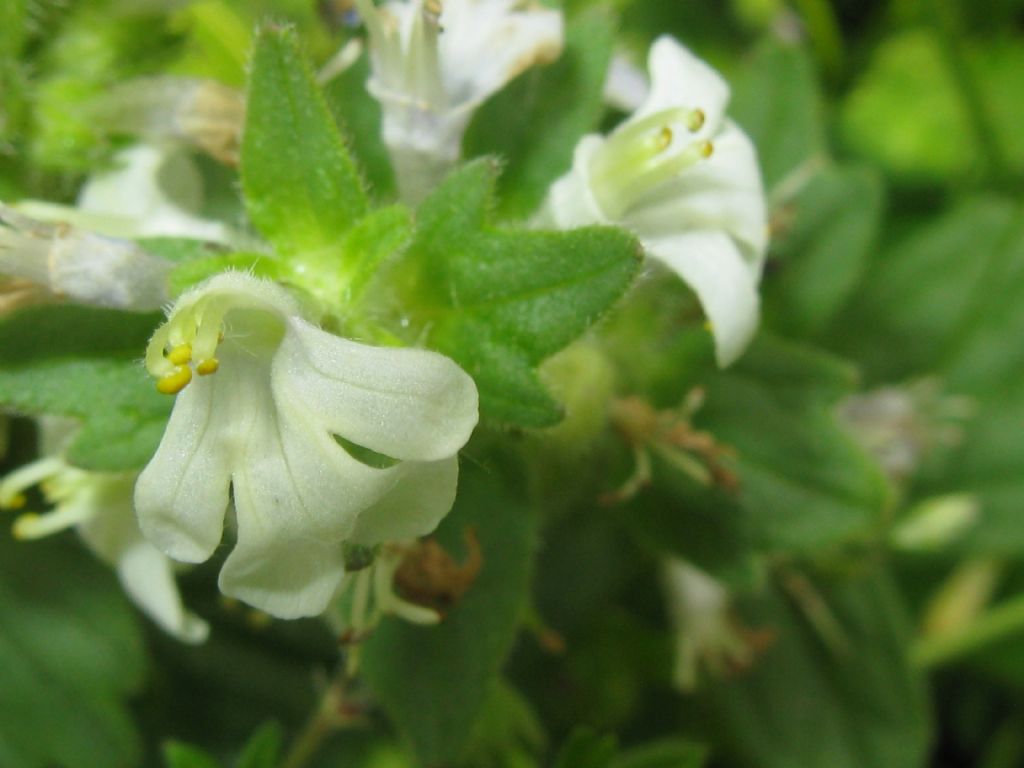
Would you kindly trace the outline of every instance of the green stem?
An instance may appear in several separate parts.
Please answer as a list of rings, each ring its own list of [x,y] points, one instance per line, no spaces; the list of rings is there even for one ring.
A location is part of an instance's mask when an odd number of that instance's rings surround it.
[[[990,177],[999,178],[1006,167],[1006,157],[993,118],[983,97],[974,74],[967,62],[959,40],[957,12],[950,0],[932,0],[933,11],[931,15],[945,65],[959,96],[969,127],[981,152]]]
[[[291,748],[281,764],[280,768],[304,768],[319,751],[330,736],[336,731],[352,724],[360,718],[358,712],[346,702],[346,680],[339,680],[330,685],[325,691],[318,705],[303,729],[292,744]]]
[[[936,668],[978,651],[989,645],[1018,634],[1024,634],[1024,594],[1006,601],[982,614],[963,630],[921,639],[912,648],[911,657],[914,664],[925,669]]]

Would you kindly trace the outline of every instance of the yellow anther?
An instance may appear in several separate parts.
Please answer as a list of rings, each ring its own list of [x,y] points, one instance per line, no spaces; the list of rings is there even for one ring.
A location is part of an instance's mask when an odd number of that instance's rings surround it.
[[[198,363],[196,367],[196,371],[199,375],[204,376],[215,373],[219,367],[219,361],[215,358],[209,358]]]
[[[167,360],[176,366],[181,366],[191,361],[192,357],[192,349],[190,344],[184,343],[173,348],[166,356]]]
[[[664,126],[657,136],[655,142],[656,152],[664,152],[671,144],[673,139],[673,132],[669,126]]]
[[[705,141],[701,143],[699,149],[700,153],[703,158],[709,158],[712,156],[714,149],[713,144],[709,141]]]
[[[15,510],[23,508],[27,502],[27,497],[23,494],[19,493],[14,495],[1,504],[0,505],[1,506],[6,509]]]
[[[164,376],[157,380],[156,387],[159,392],[163,394],[177,394],[187,386],[192,378],[192,371],[190,367],[186,366],[181,366],[172,373]]]
[[[700,109],[695,109],[690,114],[687,127],[692,132],[699,131],[704,125],[706,118],[705,113]]]

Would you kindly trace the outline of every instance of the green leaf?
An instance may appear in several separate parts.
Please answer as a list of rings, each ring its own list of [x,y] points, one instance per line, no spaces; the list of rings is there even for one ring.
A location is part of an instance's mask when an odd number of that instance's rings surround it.
[[[707,757],[707,748],[680,740],[672,740],[643,745],[624,753],[612,763],[612,768],[701,768],[705,764]]]
[[[453,761],[462,753],[479,718],[484,703],[497,680],[501,664],[510,649],[526,600],[536,532],[530,511],[509,483],[495,473],[464,465],[456,504],[437,532],[438,542],[459,561],[464,557],[463,537],[467,528],[476,528],[484,565],[470,589],[437,627],[416,627],[397,619],[384,621],[364,645],[363,669],[367,683],[401,733],[410,741],[422,763],[431,765]]]
[[[985,398],[979,405],[979,411],[966,426],[956,445],[928,464],[915,484],[915,495],[919,498],[948,493],[967,493],[979,499],[981,511],[978,521],[948,545],[950,550],[974,555],[1019,556],[1024,550],[1024,438],[1020,426],[1024,421],[1024,395],[1010,387],[1005,394]]]
[[[586,728],[580,728],[573,732],[559,751],[552,768],[610,768],[617,749],[617,741],[614,736],[600,735]]]
[[[595,322],[626,290],[639,268],[641,253],[637,242],[622,230],[594,227],[565,232],[511,231],[489,227],[488,214],[496,171],[493,162],[480,159],[453,173],[422,206],[417,233],[406,260],[409,312],[429,333],[430,345],[457,360],[475,379],[480,393],[482,414],[491,420],[539,427],[554,424],[560,417],[559,409],[540,383],[533,368],[544,359],[569,344]]]
[[[527,699],[509,683],[499,679],[492,687],[478,717],[471,740],[463,756],[463,762],[467,765],[488,765],[492,766],[531,765],[536,763],[536,755],[542,751],[547,739],[542,725]]]
[[[827,328],[846,303],[864,275],[878,235],[882,216],[883,194],[881,182],[876,173],[866,168],[833,168],[816,175],[789,205],[784,206],[784,218],[793,224],[772,243],[773,256],[778,259],[774,272],[764,285],[766,309],[772,327],[792,335],[816,338]]]
[[[290,29],[267,25],[258,33],[251,68],[246,117],[241,153],[241,174],[247,209],[254,224],[282,256],[328,260],[337,254],[338,243],[351,226],[367,212],[367,198],[360,179],[335,122],[298,47],[295,34]]]
[[[772,41],[764,44],[747,64],[743,73],[735,80],[730,114],[747,132],[757,148],[766,187],[772,190],[790,174],[810,162],[818,161],[825,155],[826,149],[821,99],[811,58],[802,47]]]
[[[848,366],[822,353],[761,336],[738,364],[708,382],[706,404],[695,417],[696,424],[736,450],[736,471],[740,480],[739,501],[752,518],[755,541],[766,547],[807,552],[855,537],[868,537],[878,525],[887,497],[887,482],[874,462],[839,425],[833,409],[838,398],[852,390],[855,375]]]
[[[363,55],[355,63],[324,86],[324,94],[328,104],[350,141],[354,153],[366,177],[370,191],[379,201],[394,198],[396,187],[390,156],[382,137],[380,104],[365,89],[370,70],[368,55]]]
[[[347,287],[349,301],[358,300],[384,260],[400,251],[412,237],[412,221],[409,210],[397,204],[373,211],[354,225],[344,238],[342,245],[345,260],[339,272],[340,278]]]
[[[745,624],[774,632],[775,640],[749,670],[736,678],[715,680],[706,686],[700,699],[719,749],[737,768],[860,768],[867,766],[918,768],[925,764],[930,744],[930,727],[924,680],[907,664],[906,651],[911,626],[893,582],[884,572],[875,572],[856,580],[830,585],[801,582],[806,602],[802,605],[775,589],[740,606]],[[836,636],[827,642],[806,611],[819,596],[825,607],[836,626]]]
[[[277,768],[283,740],[282,728],[273,721],[260,727],[252,736],[235,764],[236,768]]]
[[[627,529],[649,551],[662,555],[669,553],[687,560],[722,581],[732,584],[741,584],[749,581],[756,518],[735,495],[726,490],[706,487],[656,456],[653,463],[653,480],[632,500],[622,507],[620,514]]]
[[[843,317],[843,325],[858,329],[843,339],[845,351],[863,362],[873,378],[890,381],[937,369],[949,371],[958,388],[977,391],[1002,380],[1024,363],[1024,354],[1015,343],[1015,330],[1024,327],[1024,272],[1020,267],[1024,250],[1024,228],[1020,224],[1020,207],[998,198],[979,198],[966,201],[944,216],[928,223],[878,255],[871,277]]]
[[[595,129],[604,111],[603,87],[611,56],[615,27],[613,20],[604,9],[599,8],[575,17],[567,27],[564,51],[551,66],[529,70],[481,106],[468,129],[462,146],[467,157],[494,155],[504,158],[507,166],[498,184],[500,213],[523,218],[535,210],[543,200],[551,183],[571,167],[574,147],[584,134]]]
[[[0,657],[0,764],[22,768],[116,768],[138,764],[139,743],[124,700],[141,685],[144,659],[139,629],[113,575],[68,541],[13,542],[5,527],[0,533]]]
[[[160,440],[173,400],[156,392],[154,385],[140,362],[151,333],[161,318],[155,316],[71,306],[47,306],[24,309],[0,321],[0,402],[5,408],[28,415],[57,414],[80,418],[83,425],[68,453],[70,462],[87,469],[110,471],[140,468],[148,461]]]
[[[852,149],[889,172],[912,181],[959,181],[977,167],[983,153],[968,110],[976,107],[965,103],[957,77],[944,58],[942,43],[929,29],[918,27],[891,36],[876,46],[854,89],[845,102],[840,116],[841,135]],[[973,81],[979,103],[986,111],[999,152],[1013,169],[1024,168],[1024,121],[1015,106],[1024,96],[1020,72],[1024,64],[1024,53],[1015,39],[991,37],[981,43],[965,40],[957,43],[964,56],[963,66]]]
[[[177,741],[171,741],[164,744],[163,749],[163,754],[166,768],[222,768],[219,762],[207,753],[197,747]]]

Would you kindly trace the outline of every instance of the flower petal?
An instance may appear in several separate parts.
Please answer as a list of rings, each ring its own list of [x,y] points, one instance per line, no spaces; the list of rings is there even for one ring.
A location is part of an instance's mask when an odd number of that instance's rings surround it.
[[[370,468],[350,456],[335,442],[320,422],[318,413],[295,400],[278,399],[276,415],[272,409],[255,422],[246,436],[245,460],[234,469],[233,484],[238,531],[237,544],[221,571],[221,590],[283,619],[322,613],[342,577],[341,542],[353,535],[360,514],[389,496],[412,464],[401,464],[385,469]]]
[[[572,169],[554,182],[550,188],[544,208],[540,211],[534,224],[538,226],[551,226],[562,230],[591,225],[612,223],[602,210],[593,192],[589,170],[594,156],[606,142],[601,135],[591,134],[585,136],[577,143],[574,153]]]
[[[651,90],[642,107],[631,117],[631,121],[656,112],[675,107],[701,108],[705,115],[705,124],[699,136],[713,135],[721,126],[730,97],[730,89],[724,79],[711,67],[670,36],[660,36],[653,44],[649,52],[648,67],[651,77]]]
[[[98,217],[104,225],[99,228],[107,234],[130,238],[163,236],[184,237],[220,242],[228,242],[228,233],[221,223],[192,216],[180,203],[198,209],[202,202],[202,179],[198,170],[186,154],[146,145],[137,145],[121,151],[116,158],[118,165],[113,169],[91,175],[79,195],[78,208],[87,215]]]
[[[676,273],[695,291],[711,324],[716,346],[716,356],[720,366],[728,366],[740,356],[756,331],[759,318],[759,297],[757,291],[757,276],[732,239],[724,233],[713,231],[699,231],[686,234],[644,241],[649,253]]]
[[[458,475],[458,460],[455,456],[436,462],[409,462],[401,465],[402,476],[392,489],[375,504],[360,513],[350,541],[368,546],[384,542],[418,538],[431,533],[450,510],[455,500]]]
[[[465,444],[478,420],[478,397],[474,382],[456,363],[439,354],[424,350],[367,346],[336,337],[296,318],[289,326],[288,333],[275,357],[272,374],[277,402],[310,411],[310,421],[352,442],[397,459],[432,461],[452,456]]]
[[[118,575],[123,588],[135,604],[161,628],[181,641],[189,643],[202,643],[210,633],[207,623],[184,608],[175,579],[171,561],[154,547],[143,539],[139,533],[138,538],[121,553],[116,564]]]
[[[217,375],[196,379],[179,394],[160,445],[136,483],[134,500],[140,526],[145,536],[170,557],[184,562],[202,562],[212,554],[222,537],[223,520],[228,504],[232,464],[237,448],[237,435],[246,432],[246,425],[270,406],[269,394],[260,395],[259,382],[267,377],[266,371],[249,371],[254,365],[240,355],[231,355]]]
[[[329,544],[315,539],[277,540],[270,547],[266,541],[258,541],[240,525],[239,541],[225,562],[219,577],[219,586],[222,593],[238,599],[279,618],[288,619],[316,616],[324,611],[341,582],[344,573],[340,543]]]
[[[515,10],[515,3],[504,0],[450,0],[443,5],[441,23],[445,33],[440,36],[442,71],[451,105],[455,107],[477,106],[530,66],[555,60],[561,52],[563,40],[563,21],[561,12],[535,7],[524,10]]]
[[[644,237],[654,238],[691,229],[721,229],[734,237],[745,247],[754,262],[760,265],[767,245],[767,216],[764,194],[756,152],[747,135],[731,121],[727,121],[721,133],[714,137],[714,154],[681,174],[671,183],[652,191],[650,196],[627,215],[624,224]]]

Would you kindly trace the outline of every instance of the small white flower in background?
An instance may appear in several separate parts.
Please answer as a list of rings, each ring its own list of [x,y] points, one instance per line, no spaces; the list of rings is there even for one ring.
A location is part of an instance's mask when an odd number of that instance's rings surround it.
[[[12,207],[0,204],[0,274],[39,286],[55,298],[85,304],[137,311],[157,310],[168,301],[166,279],[173,265],[151,254],[130,239],[152,237],[180,237],[228,244],[234,236],[222,223],[203,219],[188,211],[199,209],[202,199],[202,179],[188,155],[172,148],[139,145],[127,148],[114,157],[114,167],[92,174],[82,187],[76,207],[29,200]],[[47,298],[26,293],[24,284],[0,285],[0,311]]]
[[[18,203],[16,207],[20,213],[54,223],[63,222],[111,237],[124,238],[175,237],[229,244],[233,235],[223,223],[201,218],[192,212],[201,209],[203,197],[202,177],[187,152],[167,146],[139,144],[125,149],[115,155],[110,167],[91,174],[81,188],[75,207],[30,200]]]
[[[564,43],[562,13],[518,0],[416,0],[389,2],[377,9],[371,0],[355,0],[368,30],[372,73],[366,87],[381,104],[383,113],[383,138],[390,151],[402,197],[412,203],[423,199],[459,158],[463,134],[476,107],[527,68],[557,59]]]
[[[142,536],[134,512],[132,498],[137,472],[107,473],[87,471],[68,465],[61,454],[75,428],[62,421],[46,419],[40,422],[42,458],[11,473],[0,481],[0,506],[15,510],[25,505],[24,491],[39,485],[46,501],[55,507],[45,514],[23,513],[14,522],[14,536],[20,539],[36,539],[73,527],[98,557],[115,568],[122,586],[133,602],[163,630],[185,642],[197,643],[207,639],[208,624],[184,609],[175,581],[173,563]]]
[[[80,191],[76,208],[83,216],[83,226],[92,219],[98,223],[92,227],[106,234],[132,238],[159,237],[178,237],[221,243],[230,242],[230,231],[220,222],[200,218],[190,211],[200,210],[203,198],[203,181],[198,169],[186,152],[177,149],[140,144],[127,148],[116,155],[111,168],[92,174]]]
[[[138,481],[135,498],[142,530],[160,549],[175,559],[195,563],[209,558],[221,540],[226,515],[233,502],[238,541],[220,572],[221,591],[276,616],[288,618],[320,614],[343,578],[343,544],[368,546],[419,537],[433,530],[454,502],[458,471],[457,454],[478,422],[477,393],[473,380],[448,358],[425,350],[371,347],[332,335],[303,320],[298,304],[281,286],[238,273],[224,273],[183,294],[149,344],[145,362],[162,392],[179,394],[160,446]],[[383,455],[390,466],[374,467],[355,458],[361,448]]]
[[[66,224],[51,224],[26,216],[0,203],[0,275],[25,281],[40,287],[56,298],[84,304],[128,310],[147,311],[158,309],[166,300],[166,280],[171,264],[145,251],[134,242],[97,234]],[[19,286],[16,280],[11,289]]]
[[[719,675],[733,668],[748,666],[753,661],[755,650],[749,641],[743,637],[742,630],[734,621],[730,613],[730,598],[726,588],[703,571],[683,560],[674,558],[666,561],[663,572],[669,616],[676,635],[675,683],[681,690],[690,691],[697,687],[702,665]]]
[[[679,275],[696,293],[710,321],[719,365],[728,365],[741,354],[757,329],[759,314],[758,288],[767,242],[766,205],[756,153],[748,137],[724,115],[730,95],[727,83],[711,68],[670,37],[661,37],[652,46],[649,58],[651,89],[641,107],[608,136],[588,135],[576,146],[572,170],[553,185],[537,223],[565,229],[597,223],[620,224],[636,233],[651,256]]]

